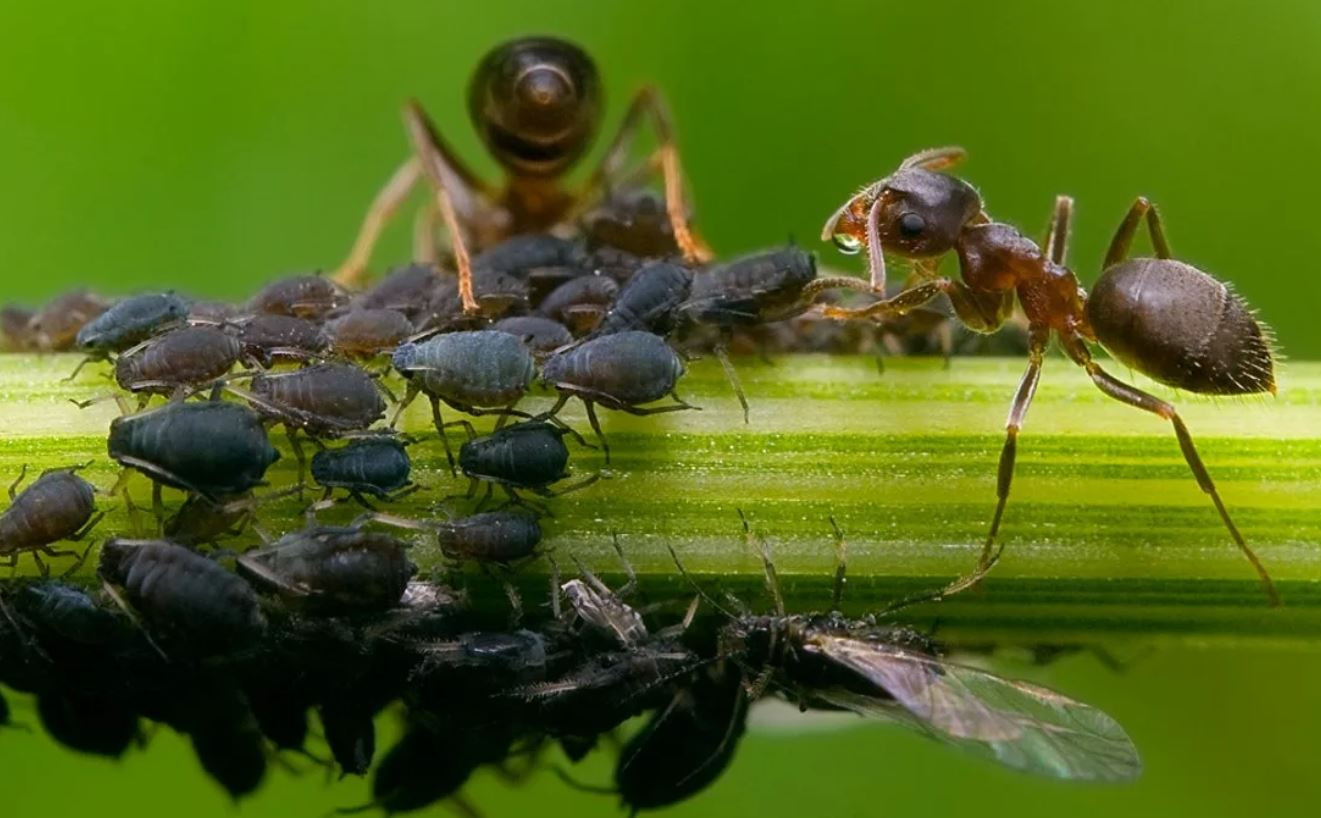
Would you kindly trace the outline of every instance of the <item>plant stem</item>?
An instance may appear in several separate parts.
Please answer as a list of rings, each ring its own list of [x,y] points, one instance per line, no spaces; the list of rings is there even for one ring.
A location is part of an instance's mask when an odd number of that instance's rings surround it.
[[[896,360],[879,376],[871,359],[800,356],[766,364],[749,359],[737,362],[753,411],[747,426],[716,362],[698,361],[680,384],[683,396],[704,410],[640,418],[604,411],[614,459],[609,480],[552,501],[545,547],[567,571],[574,555],[615,582],[621,571],[609,542],[614,531],[651,599],[681,601],[693,593],[674,568],[668,545],[702,584],[733,592],[755,610],[765,609],[760,559],[743,541],[736,510],[742,509],[769,541],[790,608],[817,611],[829,605],[833,567],[830,515],[845,532],[848,549],[847,611],[860,614],[907,594],[935,588],[974,567],[992,508],[1002,420],[1023,365],[1021,361],[956,359],[947,371],[931,360]],[[941,638],[965,643],[1106,644],[1129,639],[1311,643],[1321,634],[1321,364],[1292,363],[1281,379],[1280,397],[1213,401],[1173,394],[1235,520],[1279,584],[1285,607],[1269,610],[1258,582],[1186,468],[1168,423],[1104,398],[1075,367],[1052,358],[1020,441],[1017,474],[1003,528],[1004,557],[981,589],[903,613],[919,622],[939,621]],[[118,475],[103,446],[114,402],[79,411],[68,401],[109,393],[102,366],[89,366],[75,383],[62,383],[76,357],[0,355],[0,480],[27,464],[35,470],[89,461],[88,480],[108,488]],[[413,407],[402,425],[424,439],[411,449],[422,490],[390,510],[405,516],[434,517],[440,497],[465,491],[465,481],[450,477],[424,405]],[[278,532],[303,524],[297,499],[262,507],[262,528]],[[549,564],[541,560],[518,573],[523,594],[545,599]],[[122,501],[101,501],[114,508],[96,532],[99,537],[130,532]],[[601,454],[572,447],[575,475],[603,469]],[[286,455],[267,475],[275,487],[294,481],[294,460]],[[433,545],[419,542],[415,559],[425,568],[441,567]],[[590,432],[576,403],[563,416],[573,427]],[[327,520],[349,519],[359,511],[346,503],[324,515]],[[131,490],[146,503],[147,483],[135,478]],[[550,401],[540,393],[524,407],[535,411]],[[468,508],[456,500],[445,507],[456,513]]]

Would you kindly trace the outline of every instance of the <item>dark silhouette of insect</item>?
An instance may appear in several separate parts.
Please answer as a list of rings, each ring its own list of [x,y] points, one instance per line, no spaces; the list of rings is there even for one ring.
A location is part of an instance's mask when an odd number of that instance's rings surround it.
[[[289,372],[259,375],[252,380],[249,391],[231,390],[247,400],[269,421],[283,425],[298,465],[298,485],[303,485],[307,458],[299,439],[300,431],[313,440],[338,437],[366,430],[385,415],[386,405],[381,388],[373,377],[357,365],[341,363],[325,363]]]
[[[77,331],[76,346],[95,357],[104,357],[110,353],[123,351],[140,343],[165,328],[180,324],[188,317],[189,307],[186,300],[172,293],[154,293],[130,297],[117,302]]]
[[[255,593],[246,582],[210,558],[170,542],[111,538],[101,548],[98,573],[105,582],[122,589],[127,602],[147,622],[152,638],[163,638],[169,645],[196,655],[216,655],[253,646],[265,634],[266,622]]]
[[[499,272],[526,282],[528,302],[533,305],[539,305],[551,291],[569,280],[592,272],[592,259],[579,241],[544,233],[527,233],[513,236],[485,250],[473,258],[474,279],[484,271]]]
[[[655,89],[645,88],[635,97],[599,166],[579,191],[566,191],[560,181],[567,170],[582,156],[599,127],[602,97],[597,71],[590,57],[575,45],[553,38],[522,38],[495,47],[478,65],[469,88],[469,112],[480,137],[507,175],[507,184],[499,192],[485,185],[453,155],[419,105],[410,101],[404,114],[414,153],[397,171],[373,201],[350,254],[335,276],[342,285],[359,283],[382,229],[424,174],[435,188],[435,207],[450,237],[464,312],[472,314],[480,310],[473,293],[470,247],[481,251],[512,235],[537,232],[568,222],[634,170],[626,164],[640,127],[649,117],[657,134],[656,156],[665,185],[665,201],[675,240],[687,258],[700,261],[709,252],[688,227],[680,164],[666,108]],[[435,217],[426,212],[419,223],[427,235],[434,229]]]
[[[238,337],[243,349],[243,354],[265,367],[282,362],[303,362],[314,359],[326,352],[330,346],[330,338],[321,326],[305,319],[291,316],[263,314],[247,319],[238,324]]]
[[[11,708],[2,693],[0,693],[0,727],[13,727]]]
[[[544,358],[560,348],[573,342],[574,337],[567,327],[552,319],[536,315],[524,315],[505,318],[491,325],[490,330],[507,333],[521,339],[536,358]]]
[[[539,313],[565,325],[576,335],[587,335],[596,328],[614,300],[620,288],[613,279],[603,275],[589,274],[570,279],[549,292],[537,307]]]
[[[62,746],[75,752],[114,759],[121,758],[142,736],[138,715],[130,704],[120,697],[102,692],[80,690],[65,684],[54,684],[38,691],[36,702],[38,717],[45,732]]]
[[[1103,394],[1171,422],[1183,456],[1203,492],[1210,497],[1233,540],[1256,570],[1273,605],[1280,600],[1268,573],[1234,524],[1175,406],[1113,377],[1093,359],[1089,344],[1100,343],[1125,364],[1164,383],[1204,394],[1248,394],[1275,390],[1270,340],[1244,302],[1223,284],[1192,266],[1173,260],[1160,219],[1146,199],[1139,198],[1124,219],[1107,252],[1103,274],[1090,298],[1063,261],[1073,200],[1060,196],[1044,249],[1008,225],[992,221],[982,210],[980,196],[968,183],[940,172],[964,158],[962,149],[944,148],[922,152],[904,161],[896,173],[865,188],[829,218],[822,234],[847,251],[867,248],[873,289],[884,292],[886,252],[909,258],[930,258],[957,251],[962,281],[937,277],[861,310],[826,309],[831,317],[868,317],[912,310],[944,292],[962,322],[977,331],[992,331],[1007,321],[1016,298],[1029,323],[1029,364],[1012,404],[998,473],[997,506],[983,550],[983,565],[992,551],[1011,487],[1019,433],[1037,386],[1048,340],[1055,335],[1069,359],[1085,370]],[[1145,218],[1157,258],[1126,260],[1134,234]]]
[[[238,340],[220,329],[206,326],[193,326],[175,329],[124,352],[115,360],[115,378],[120,388],[147,396],[153,394],[181,396],[219,380],[230,371],[242,356],[242,346]]]
[[[413,324],[403,312],[392,309],[356,308],[328,322],[326,328],[335,354],[352,359],[372,359],[382,354],[391,352],[414,334]]]
[[[503,332],[480,330],[439,335],[422,342],[402,345],[393,355],[393,367],[408,380],[407,392],[396,413],[395,421],[418,394],[425,394],[431,402],[433,421],[442,441],[452,470],[455,463],[445,431],[450,424],[464,427],[470,439],[475,433],[470,421],[463,419],[446,424],[439,409],[442,401],[453,408],[468,415],[527,415],[514,410],[513,406],[523,397],[534,376],[536,365],[531,353],[520,339]]]
[[[14,607],[32,627],[46,651],[52,653],[63,647],[60,659],[67,659],[69,653],[106,650],[124,644],[131,634],[131,622],[115,608],[100,604],[86,589],[63,582],[50,580],[25,584],[14,596]]]
[[[73,348],[77,336],[84,326],[107,310],[110,304],[107,300],[86,290],[79,289],[59,296],[34,314],[28,322],[27,331],[28,344],[39,351],[64,351]]]
[[[677,264],[666,262],[651,262],[640,268],[620,290],[615,300],[595,331],[596,336],[634,330],[649,332],[666,337],[675,328],[679,307],[688,300],[693,280],[693,272]]]
[[[346,446],[334,449],[323,449],[314,455],[310,464],[313,479],[326,489],[321,505],[330,500],[335,489],[345,489],[351,498],[369,509],[373,508],[367,496],[392,502],[417,489],[410,481],[411,461],[404,443],[394,438],[382,436],[352,440]]]
[[[97,489],[75,474],[79,467],[47,470],[20,494],[16,491],[27,473],[24,465],[18,477],[9,488],[10,505],[0,516],[0,565],[12,568],[17,565],[21,553],[30,552],[43,576],[49,575],[49,569],[40,557],[79,557],[73,569],[81,564],[86,554],[52,548],[53,544],[64,540],[81,541],[94,527],[105,514],[96,512],[94,497]]]
[[[608,248],[628,254],[637,259],[656,259],[680,257],[682,252],[675,238],[664,199],[651,190],[637,187],[612,191],[606,199],[582,217],[580,225],[587,248],[595,252]]]
[[[500,485],[514,502],[526,502],[517,492],[525,489],[544,497],[552,497],[582,488],[599,479],[599,474],[591,475],[579,482],[553,491],[548,486],[570,476],[566,469],[569,453],[562,439],[569,430],[541,420],[530,420],[507,426],[488,435],[470,440],[461,447],[458,460],[463,473],[470,478],[469,497],[474,493],[480,480],[488,483],[484,502],[489,499],[493,485]]]
[[[158,519],[162,519],[161,485],[201,495],[214,502],[221,498],[242,494],[262,483],[266,471],[280,456],[271,443],[261,419],[255,412],[237,404],[213,401],[186,403],[173,402],[154,410],[117,418],[112,421],[107,445],[109,456],[121,465],[141,472],[153,481],[153,509]]]
[[[365,310],[386,309],[403,313],[415,327],[425,323],[430,317],[439,313],[440,309],[437,304],[441,297],[442,285],[449,279],[442,276],[438,267],[432,263],[414,263],[393,268],[370,289],[362,293],[355,302],[356,308]]]
[[[279,279],[265,286],[247,304],[248,311],[253,314],[270,314],[291,316],[316,321],[322,320],[329,314],[347,303],[348,297],[332,280],[316,275],[298,275]]]
[[[583,401],[592,428],[602,445],[606,461],[610,463],[610,451],[595,411],[595,405],[639,415],[649,415],[697,408],[679,398],[675,390],[684,369],[681,359],[662,337],[644,331],[625,331],[595,338],[565,349],[549,358],[543,366],[542,379],[560,392],[560,397],[546,415],[554,417],[573,396]],[[674,400],[674,404],[655,407],[640,407],[667,396]]]

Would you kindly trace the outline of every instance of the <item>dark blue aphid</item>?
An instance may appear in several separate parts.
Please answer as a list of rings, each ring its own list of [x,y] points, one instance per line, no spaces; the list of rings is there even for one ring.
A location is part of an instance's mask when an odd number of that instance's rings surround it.
[[[582,482],[558,491],[551,491],[548,486],[569,476],[566,468],[570,454],[562,439],[569,430],[541,420],[530,420],[499,429],[489,435],[469,440],[460,449],[459,464],[465,475],[471,478],[470,495],[475,491],[478,481],[488,482],[487,498],[492,484],[500,484],[514,501],[521,501],[516,489],[526,489],[543,496],[552,496],[580,488],[595,481],[600,475],[594,475]]]
[[[262,483],[265,472],[280,456],[271,443],[261,419],[255,412],[237,404],[217,402],[172,403],[158,409],[115,419],[111,424],[108,445],[109,456],[122,465],[143,472],[156,483],[204,495],[212,499],[242,493]]]
[[[398,604],[417,568],[406,556],[408,543],[391,535],[354,526],[346,527],[313,526],[287,535],[268,547],[244,554],[239,560],[240,571],[246,576],[274,588],[290,602],[332,612],[386,610]]]
[[[443,554],[453,560],[472,560],[485,563],[510,563],[533,555],[542,538],[542,532],[536,516],[524,512],[509,510],[500,510],[454,519],[437,524],[438,541]]]
[[[724,327],[765,323],[787,319],[800,314],[810,307],[817,288],[810,286],[818,278],[814,256],[798,247],[790,246],[781,249],[756,253],[707,269],[694,277],[688,301],[683,306],[683,312],[694,321]]]
[[[481,330],[439,335],[418,343],[404,344],[393,355],[393,367],[408,380],[408,392],[399,409],[400,413],[420,393],[430,398],[435,426],[445,446],[447,456],[453,470],[454,459],[444,432],[447,425],[441,416],[440,401],[468,415],[497,414],[527,416],[512,409],[525,393],[535,374],[535,360],[521,339],[504,332]],[[460,420],[451,424],[463,426],[471,438],[475,433],[469,421]]]
[[[15,607],[27,621],[31,622],[45,641],[54,639],[70,645],[104,648],[123,642],[131,633],[131,622],[121,613],[114,608],[101,605],[85,589],[55,581],[45,581],[27,585],[15,595]]]
[[[637,415],[648,415],[696,408],[678,398],[674,390],[684,368],[680,358],[663,338],[644,331],[627,331],[598,337],[562,351],[548,359],[543,368],[543,381],[560,391],[560,399],[547,414],[554,417],[572,396],[583,400],[592,427],[603,446],[607,464],[609,460],[609,449],[595,412],[595,404]],[[639,408],[639,405],[658,400],[671,395],[676,403],[659,407]]]
[[[156,293],[130,297],[118,302],[81,328],[76,337],[76,347],[96,356],[124,350],[136,345],[167,326],[179,323],[187,318],[189,312],[188,301],[172,293]]]
[[[622,288],[594,334],[602,335],[631,330],[641,330],[664,336],[674,330],[680,305],[687,301],[693,281],[693,274],[686,267],[666,262],[653,262],[644,266],[635,273]]]
[[[384,499],[410,487],[411,460],[403,443],[393,438],[380,437],[354,440],[342,448],[321,450],[311,459],[312,478],[326,490],[324,499],[329,499],[336,488],[348,490],[350,496],[369,507],[364,494]]]

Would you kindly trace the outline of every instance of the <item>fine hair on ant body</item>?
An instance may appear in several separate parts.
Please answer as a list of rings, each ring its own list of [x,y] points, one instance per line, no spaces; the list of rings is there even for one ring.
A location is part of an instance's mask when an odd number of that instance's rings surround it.
[[[915,260],[934,260],[953,250],[958,255],[962,281],[935,276],[894,296],[858,309],[825,308],[827,317],[870,318],[905,312],[947,294],[959,319],[972,330],[991,333],[1007,320],[1017,299],[1029,322],[1029,363],[1011,406],[998,474],[996,510],[983,548],[982,565],[989,559],[1010,491],[1019,434],[1038,384],[1047,343],[1053,335],[1066,353],[1106,396],[1171,421],[1183,456],[1203,492],[1209,495],[1231,537],[1256,570],[1272,605],[1280,604],[1273,581],[1232,520],[1175,406],[1110,375],[1092,356],[1090,344],[1102,345],[1120,362],[1162,383],[1201,394],[1230,395],[1276,392],[1270,334],[1258,323],[1247,304],[1221,281],[1173,257],[1159,215],[1147,199],[1138,197],[1119,227],[1106,254],[1103,272],[1089,296],[1063,262],[1073,200],[1059,196],[1044,249],[1009,225],[993,221],[982,208],[981,197],[971,185],[942,171],[960,162],[966,154],[958,147],[926,150],[906,159],[895,173],[862,189],[830,217],[822,233],[845,253],[867,250],[873,290],[883,294],[886,277],[884,253]],[[1129,258],[1131,242],[1145,220],[1156,257]]]

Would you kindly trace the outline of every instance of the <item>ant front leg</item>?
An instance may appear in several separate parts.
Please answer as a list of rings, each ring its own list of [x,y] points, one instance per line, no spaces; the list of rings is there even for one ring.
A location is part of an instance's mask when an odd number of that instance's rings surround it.
[[[891,298],[881,300],[867,306],[856,308],[848,308],[828,305],[823,308],[824,317],[838,319],[867,318],[878,318],[888,315],[903,314],[929,302],[942,294],[948,294],[953,302],[955,290],[961,287],[966,290],[965,286],[946,278],[939,278],[919,284],[903,291]]]
[[[420,160],[421,168],[435,189],[435,202],[448,232],[457,272],[459,293],[464,313],[471,316],[479,313],[480,307],[474,296],[471,263],[465,232],[460,220],[461,213],[465,222],[470,223],[477,217],[481,200],[485,197],[474,176],[461,165],[445,145],[434,125],[422,108],[413,100],[405,108],[405,122],[415,151]]]
[[[1184,458],[1202,491],[1209,496],[1232,539],[1257,572],[1271,605],[1278,606],[1281,602],[1278,592],[1268,572],[1255,553],[1247,544],[1228,512],[1194,444],[1189,431],[1173,405],[1113,377],[1094,361],[1084,341],[1076,336],[1065,339],[1065,348],[1071,359],[1084,368],[1095,384],[1104,394],[1121,402],[1152,413],[1171,422]]]
[[[1128,257],[1132,241],[1141,222],[1145,219],[1156,258],[1165,259],[1173,258],[1159,214],[1152,203],[1144,197],[1139,196],[1129,210],[1117,231],[1106,254],[1102,269],[1108,269],[1122,262]]]
[[[1032,328],[1029,344],[1029,363],[1013,400],[1006,425],[1007,434],[1000,458],[997,483],[997,504],[979,563],[979,570],[984,571],[992,562],[993,545],[999,529],[1010,491],[1016,458],[1017,438],[1038,385],[1050,329],[1043,327]]]
[[[693,231],[688,222],[683,175],[670,114],[657,89],[645,86],[635,96],[599,166],[588,181],[579,201],[590,201],[603,191],[608,191],[621,172],[645,119],[652,123],[658,144],[656,152],[663,180],[666,212],[677,244],[688,263],[704,263],[711,260],[713,253],[703,240]]]

